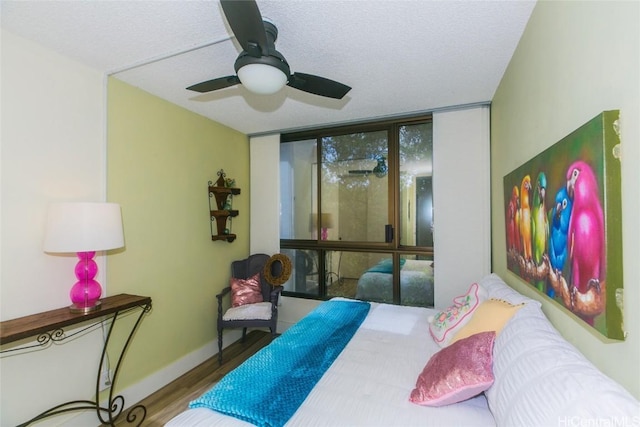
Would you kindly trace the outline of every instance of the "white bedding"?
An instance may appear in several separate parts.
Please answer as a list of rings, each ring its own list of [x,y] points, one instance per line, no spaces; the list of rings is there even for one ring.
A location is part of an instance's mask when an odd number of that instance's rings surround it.
[[[437,408],[420,406],[410,403],[408,399],[418,377],[429,358],[440,349],[429,335],[428,316],[435,314],[435,310],[416,307],[409,307],[372,303],[370,313],[350,342],[314,388],[302,405],[288,422],[287,426],[467,426],[495,426],[495,421],[489,409],[484,395],[450,406]],[[173,427],[248,426],[252,424],[203,408],[186,410],[165,425]]]

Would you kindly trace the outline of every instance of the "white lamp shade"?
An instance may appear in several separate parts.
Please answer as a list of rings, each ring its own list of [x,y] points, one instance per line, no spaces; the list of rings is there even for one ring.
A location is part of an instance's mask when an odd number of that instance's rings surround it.
[[[124,246],[124,239],[120,204],[115,203],[85,202],[70,202],[68,203],[53,203],[49,206],[43,248],[44,252],[59,253],[88,252],[120,248]]]
[[[322,213],[320,217],[322,224],[318,224],[318,213],[311,213],[311,230],[315,230],[318,225],[324,228],[330,229],[335,227],[333,213]]]
[[[248,64],[243,66],[237,71],[238,77],[244,86],[250,91],[254,93],[266,95],[275,93],[284,87],[288,79],[287,75],[277,68],[270,65],[254,63],[255,64]]]

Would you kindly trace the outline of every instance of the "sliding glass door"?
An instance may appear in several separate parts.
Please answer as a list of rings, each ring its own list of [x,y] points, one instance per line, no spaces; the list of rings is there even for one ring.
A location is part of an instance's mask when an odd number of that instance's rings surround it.
[[[402,122],[389,122],[287,135],[283,135],[280,154],[281,182],[280,194],[281,210],[281,249],[293,260],[294,274],[285,288],[285,294],[319,298],[342,296],[376,301],[428,306],[433,304],[432,258],[433,254],[432,145],[430,116]],[[416,269],[430,277],[417,278]]]

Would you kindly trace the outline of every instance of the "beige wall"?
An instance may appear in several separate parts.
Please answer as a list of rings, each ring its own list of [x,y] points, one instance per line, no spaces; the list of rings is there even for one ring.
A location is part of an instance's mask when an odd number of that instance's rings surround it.
[[[491,154],[492,176],[492,237],[493,269],[518,290],[542,301],[544,311],[561,333],[601,369],[619,382],[636,396],[640,398],[640,316],[637,307],[640,302],[640,222],[638,218],[640,207],[640,151],[639,104],[640,2],[569,2],[541,1],[536,5],[530,21],[493,100]],[[508,173],[605,110],[619,109],[622,147],[623,242],[625,325],[628,335],[625,342],[607,342],[549,299],[536,294],[506,267],[502,178]]]
[[[126,359],[122,372],[122,386],[131,385],[215,340],[217,307],[214,296],[228,284],[231,261],[248,256],[249,247],[249,142],[245,135],[169,103],[110,77],[108,88],[108,198],[121,204],[127,249],[110,257],[108,267],[110,294],[127,293],[152,296],[154,308],[142,323]],[[228,178],[235,178],[241,194],[234,197],[233,208],[239,210],[239,216],[233,219],[232,230],[239,237],[233,242],[211,241],[207,182],[216,180],[219,169],[224,169]]]

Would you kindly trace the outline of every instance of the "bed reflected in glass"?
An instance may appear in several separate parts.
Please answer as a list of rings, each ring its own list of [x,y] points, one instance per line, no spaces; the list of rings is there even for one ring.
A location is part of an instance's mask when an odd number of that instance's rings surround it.
[[[410,254],[399,256],[398,263],[394,266],[392,254],[365,252],[300,249],[282,249],[284,253],[292,259],[293,271],[291,278],[285,285],[285,290],[303,296],[316,297],[321,295],[320,287],[325,285],[327,297],[343,297],[376,302],[395,303],[412,306],[433,307],[434,295],[434,270],[432,257]],[[324,253],[324,284],[320,279],[319,271],[323,271],[320,261],[320,255]],[[394,300],[394,293],[399,293],[399,300]],[[398,289],[394,291],[394,283],[398,283]]]

